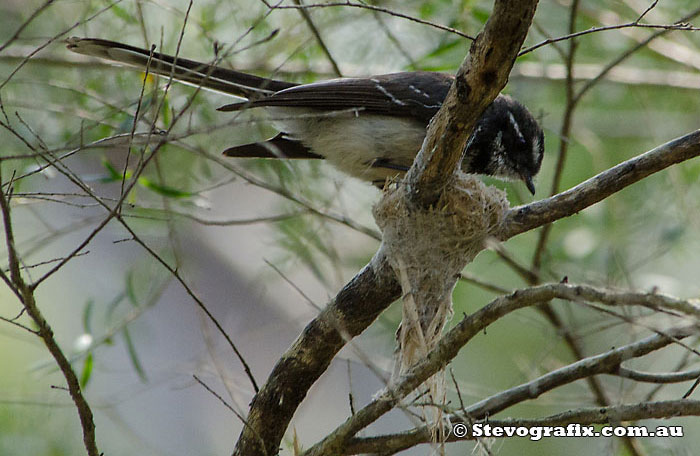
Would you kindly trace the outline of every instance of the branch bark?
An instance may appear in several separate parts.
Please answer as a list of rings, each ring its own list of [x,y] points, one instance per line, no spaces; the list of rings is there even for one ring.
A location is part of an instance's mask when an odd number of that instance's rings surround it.
[[[542,426],[565,426],[572,423],[581,425],[600,424],[614,424],[645,419],[664,418],[671,416],[700,416],[700,401],[682,400],[672,400],[670,401],[646,402],[634,404],[627,404],[603,407],[592,407],[569,411],[541,418],[531,419],[507,419],[497,420],[489,419],[488,422],[492,427],[521,426],[530,428]],[[393,454],[422,443],[430,442],[430,435],[427,427],[420,433],[408,432],[380,436],[350,439],[343,453],[347,455],[380,453],[385,455]],[[473,440],[474,436],[470,434],[462,438],[451,435],[446,441]]]

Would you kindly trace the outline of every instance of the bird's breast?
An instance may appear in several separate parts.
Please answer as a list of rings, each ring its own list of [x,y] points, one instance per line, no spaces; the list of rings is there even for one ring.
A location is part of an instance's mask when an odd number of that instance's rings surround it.
[[[290,108],[268,107],[267,110],[273,115],[275,126],[306,145],[315,153],[324,157],[341,171],[367,181],[380,181],[403,173],[397,168],[410,167],[422,143],[426,133],[426,126],[415,120],[405,118],[357,112],[325,113],[304,108]]]

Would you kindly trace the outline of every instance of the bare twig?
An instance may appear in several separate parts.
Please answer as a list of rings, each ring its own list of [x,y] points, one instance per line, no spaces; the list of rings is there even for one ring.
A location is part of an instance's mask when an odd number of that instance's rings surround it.
[[[144,75],[141,86],[137,104],[129,136],[129,142],[127,147],[127,151],[124,162],[124,167],[121,180],[120,194],[124,193],[128,173],[130,156],[137,124],[138,124],[139,119],[146,87],[148,79],[152,60],[155,50],[155,44],[150,49]],[[118,206],[118,211],[121,212],[121,206]]]
[[[298,217],[310,212],[306,210],[301,210],[288,213],[266,216],[236,219],[210,220],[185,212],[177,211],[173,209],[165,210],[164,216],[173,216],[185,218],[193,221],[198,224],[206,226],[234,226],[249,225],[261,223],[274,223]],[[124,217],[135,218],[149,218],[159,220],[167,220],[167,218],[151,217],[141,215],[129,214],[123,214]]]
[[[17,72],[38,53],[43,49],[76,28],[92,20],[96,17],[107,11],[123,0],[115,0],[115,1],[102,8],[92,15],[74,24],[68,28],[58,33],[46,41],[35,49],[20,62],[15,68],[0,84],[0,89],[7,85]]]
[[[21,301],[27,313],[38,327],[37,332],[58,365],[66,381],[70,395],[77,409],[81,423],[84,445],[89,456],[99,456],[95,436],[95,428],[92,411],[81,390],[79,381],[70,363],[59,346],[54,337],[52,328],[43,316],[36,303],[33,288],[25,282],[20,272],[21,268],[20,259],[15,247],[14,237],[9,203],[5,193],[0,185],[0,208],[2,212],[6,244],[8,250],[10,275],[11,282],[21,295]]]
[[[326,57],[337,77],[342,77],[343,75],[336,61],[330,52],[318,29],[312,19],[309,12],[306,8],[299,8],[298,11],[314,36],[319,46]],[[299,6],[303,6],[302,0],[294,0],[294,3]]]
[[[640,49],[644,49],[654,40],[672,31],[668,29],[663,29],[654,33],[645,39],[621,54],[610,62],[606,66],[596,77],[590,80],[580,88],[575,97],[576,102],[601,80],[614,68],[620,64]],[[700,14],[700,8],[697,8],[689,13],[678,21],[680,23],[684,23],[691,20]]]
[[[566,100],[564,114],[559,136],[560,140],[559,149],[550,195],[553,195],[559,192],[563,172],[570,141],[571,129],[574,112],[577,103],[574,97],[574,79],[573,68],[577,44],[576,39],[571,39],[565,57],[566,75],[565,88]],[[532,269],[539,270],[541,264],[542,256],[545,252],[548,236],[551,230],[551,224],[544,226],[539,235],[532,262]],[[578,10],[579,0],[574,0],[570,8],[569,23],[569,31],[572,32],[575,27]]]
[[[554,38],[549,38],[534,45],[526,48],[519,52],[519,57],[545,46],[551,44],[574,39],[585,35],[607,31],[631,28],[652,29],[666,31],[699,31],[700,29],[692,26],[688,23],[682,22],[674,24],[641,24],[636,21],[626,23],[606,26],[592,27],[586,30],[575,32],[571,31],[566,35]]]
[[[460,280],[477,286],[488,291],[499,294],[506,294],[512,291],[504,288],[492,283],[483,280],[473,275],[463,271],[460,275]]]
[[[286,282],[312,307],[317,311],[321,311],[321,309],[301,288],[288,277],[275,265],[269,261],[265,259],[265,263],[269,266]]]
[[[681,372],[657,373],[642,372],[626,368],[621,366],[615,374],[621,377],[641,382],[665,384],[670,383],[677,383],[686,381],[695,380],[700,376],[700,369]]]
[[[385,14],[432,27],[441,30],[449,32],[470,40],[474,40],[476,38],[451,27],[429,21],[405,14],[386,8],[380,7],[365,3],[357,3],[349,1],[344,2],[334,2],[315,4],[297,5],[271,6],[265,2],[268,7],[276,9],[308,9],[317,8],[340,7],[347,7],[365,9]]]
[[[654,0],[639,16],[636,20],[635,22],[638,23],[653,9],[657,6],[659,0]]]
[[[646,85],[666,87],[673,87],[696,90],[700,89],[700,76],[696,73],[689,71],[672,71],[646,68],[617,66],[606,74],[605,81],[610,82],[631,85]],[[535,62],[520,62],[511,73],[511,78],[519,77],[554,80],[561,80],[566,79],[566,70],[564,64],[543,64]],[[574,80],[580,81],[594,79],[601,71],[604,65],[596,64],[574,64]]]
[[[379,13],[375,11],[373,15],[379,26],[389,40],[404,58],[412,69],[417,69],[417,65],[415,60],[393,32],[386,23],[383,18]]]
[[[571,364],[555,370],[531,381],[503,391],[482,400],[470,406],[467,410],[470,416],[480,418],[497,413],[526,400],[534,399],[553,389],[593,375],[602,374],[614,374],[619,371],[621,363],[630,359],[638,358],[673,343],[675,339],[681,339],[697,333],[697,327],[693,326],[664,330],[663,335],[655,334],[639,341],[617,348],[601,354],[581,359]]]
[[[211,394],[228,409],[245,425],[246,423],[245,417],[244,417],[229,404],[222,396],[217,393],[212,389],[203,381],[196,375],[193,374],[192,376],[196,382],[200,384],[207,391]]]
[[[39,331],[30,328],[16,321],[15,322],[15,318],[8,318],[0,316],[0,320],[15,326],[28,332],[36,336],[39,336]]]
[[[0,52],[1,52],[14,42],[28,25],[54,2],[54,0],[46,0],[44,3],[34,10],[32,14],[20,25],[14,34],[3,43],[0,47]]]

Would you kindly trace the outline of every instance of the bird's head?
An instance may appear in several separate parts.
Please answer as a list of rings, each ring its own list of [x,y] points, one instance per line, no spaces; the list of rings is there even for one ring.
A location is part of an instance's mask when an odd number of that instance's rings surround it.
[[[520,103],[506,95],[499,95],[486,110],[476,125],[474,131],[468,141],[462,167],[466,172],[489,175],[507,179],[516,179],[524,181],[529,191],[535,194],[534,178],[540,169],[544,151],[544,137],[542,129],[529,111]]]

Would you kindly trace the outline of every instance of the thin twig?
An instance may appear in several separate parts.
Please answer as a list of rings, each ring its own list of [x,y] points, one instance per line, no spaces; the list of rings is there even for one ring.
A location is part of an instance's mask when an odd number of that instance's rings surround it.
[[[639,50],[645,49],[650,42],[670,32],[670,29],[663,29],[654,33],[645,39],[621,54],[616,58],[610,62],[606,66],[596,77],[590,80],[580,88],[573,100],[577,102],[592,88],[601,80],[605,77],[605,75],[632,55]],[[697,8],[679,20],[678,23],[685,23],[700,15],[700,8]]]
[[[7,248],[9,257],[10,279],[22,296],[21,301],[28,315],[38,327],[37,332],[58,365],[66,381],[70,395],[77,409],[81,423],[84,445],[89,456],[96,456],[100,454],[96,443],[95,428],[92,411],[88,403],[82,393],[79,381],[70,363],[54,338],[53,331],[36,304],[33,288],[27,285],[21,275],[20,257],[16,251],[9,203],[3,190],[0,185],[0,207],[2,214]]]
[[[44,3],[34,10],[32,14],[20,25],[16,31],[4,44],[0,45],[0,52],[1,52],[14,42],[19,36],[24,29],[37,17],[52,4],[56,0],[46,0]]]
[[[641,382],[665,384],[682,382],[692,380],[696,380],[700,375],[700,369],[696,369],[691,371],[660,373],[651,373],[638,371],[626,368],[621,366],[615,374],[621,377]]]
[[[76,28],[92,20],[96,17],[107,11],[122,1],[123,0],[115,0],[115,1],[102,8],[92,15],[82,20],[77,22],[68,28],[58,33],[36,48],[23,59],[15,68],[0,84],[0,90],[4,87],[24,65],[32,59],[32,57],[49,45]]]
[[[346,1],[344,2],[334,2],[317,4],[276,6],[275,9],[309,9],[316,8],[339,7],[350,7],[370,10],[385,14],[432,27],[441,30],[449,32],[470,40],[474,40],[474,37],[451,27],[429,21],[405,14],[394,11],[390,9],[376,6],[369,4]]]
[[[318,29],[312,19],[309,12],[306,8],[299,8],[298,11],[314,36],[319,46],[326,57],[326,58],[331,65],[333,71],[337,77],[344,77],[336,61],[330,52]],[[294,3],[299,6],[303,6],[302,0],[294,0]]]
[[[550,192],[550,195],[554,195],[559,192],[560,185],[571,137],[571,130],[573,117],[577,102],[574,92],[574,79],[573,68],[577,46],[576,39],[571,39],[565,57],[566,73],[565,92],[566,100],[564,114],[559,136],[560,139],[559,150]],[[538,240],[536,245],[531,267],[536,271],[540,269],[543,254],[545,253],[547,241],[553,225],[550,224],[543,227],[539,234]],[[569,25],[570,33],[575,27],[578,10],[579,0],[574,0],[570,8]]]
[[[574,39],[585,35],[607,31],[624,29],[629,28],[636,28],[651,29],[667,31],[700,31],[700,28],[694,27],[686,23],[666,24],[641,24],[635,21],[626,23],[606,26],[592,27],[586,30],[575,32],[571,32],[566,35],[554,38],[549,38],[520,51],[518,55],[519,57],[545,46],[551,44]]]

